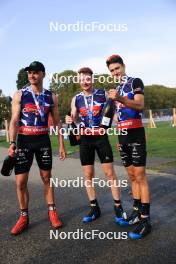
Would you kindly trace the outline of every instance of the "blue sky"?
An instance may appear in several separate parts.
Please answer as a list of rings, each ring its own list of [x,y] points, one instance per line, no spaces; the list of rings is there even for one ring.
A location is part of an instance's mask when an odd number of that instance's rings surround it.
[[[95,1],[91,0],[87,1],[60,1],[52,0],[44,1],[0,0],[0,7],[0,87],[6,95],[13,95],[16,88],[16,80],[19,69],[26,66],[34,60],[38,60],[44,63],[48,73],[59,72],[68,69],[76,70],[81,66],[89,66],[97,73],[106,73],[107,69],[105,63],[106,58],[112,54],[120,54],[124,59],[127,69],[127,74],[131,76],[141,77],[145,84],[161,84],[176,88],[175,72],[176,54],[176,1],[172,0],[141,1],[137,0],[130,1],[130,0],[125,1],[111,0],[102,2],[101,0]],[[90,23],[94,21],[105,24],[111,23],[116,24],[127,24],[128,30],[123,32],[110,32],[106,31],[102,32],[73,32],[50,31],[50,22],[57,22],[61,24],[75,23],[80,20],[84,23]],[[45,86],[48,86],[49,82],[46,77]]]

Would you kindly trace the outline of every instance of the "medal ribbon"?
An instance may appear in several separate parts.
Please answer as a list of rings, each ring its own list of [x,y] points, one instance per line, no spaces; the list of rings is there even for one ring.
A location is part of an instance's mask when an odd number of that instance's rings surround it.
[[[30,88],[30,89],[34,102],[41,117],[42,120],[44,118],[45,110],[45,103],[44,96],[44,92],[43,90],[41,94],[39,94],[38,102],[36,96],[31,87]],[[42,111],[39,104],[39,100],[41,96],[42,107]]]

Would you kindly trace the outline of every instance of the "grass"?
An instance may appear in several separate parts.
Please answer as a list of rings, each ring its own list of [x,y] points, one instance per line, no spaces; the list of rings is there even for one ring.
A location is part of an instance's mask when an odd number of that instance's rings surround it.
[[[176,158],[176,127],[171,127],[169,122],[159,122],[157,123],[156,124],[157,128],[149,128],[145,127],[147,146],[148,156],[151,157],[175,158]],[[116,147],[115,146],[117,142],[117,137],[115,136],[111,136],[110,139],[114,154],[117,155]]]
[[[65,140],[64,142],[66,150],[66,151],[68,155],[79,151],[79,146],[73,146],[75,147],[70,146],[69,140]],[[51,140],[53,149],[57,149],[58,147],[58,141],[56,136],[51,136]]]
[[[69,141],[67,140],[64,141],[65,145],[66,151],[68,155],[79,151],[79,147],[78,146],[74,147],[70,146]],[[56,136],[52,136],[51,139],[52,146],[55,151],[59,148],[58,145],[58,141]],[[0,147],[4,147],[8,148],[9,146],[9,145],[6,141],[4,136],[0,136]]]
[[[170,126],[169,122],[161,122],[163,123],[158,122],[157,124],[156,122],[157,128],[146,128],[147,146],[148,152],[148,156],[151,157],[175,158],[176,158],[176,128]],[[119,155],[117,149],[116,151],[117,136],[110,136],[109,138],[112,146],[114,155],[117,156]],[[71,147],[68,140],[66,140],[65,143],[67,154],[72,154],[70,153],[78,152],[79,148],[78,146],[74,147]],[[57,149],[58,145],[56,136],[52,136],[51,139],[53,149]],[[5,142],[5,138],[4,137],[0,137],[0,146],[7,147],[8,147],[8,143]]]
[[[176,158],[176,127],[171,127],[169,122],[166,122],[162,123],[156,123],[157,127],[152,129],[146,128],[147,144],[149,156],[154,157],[161,157],[172,158]]]
[[[176,168],[176,160],[171,162],[166,162],[160,165],[154,166],[148,166],[148,169],[155,170],[157,172],[159,172],[167,170],[171,168]]]

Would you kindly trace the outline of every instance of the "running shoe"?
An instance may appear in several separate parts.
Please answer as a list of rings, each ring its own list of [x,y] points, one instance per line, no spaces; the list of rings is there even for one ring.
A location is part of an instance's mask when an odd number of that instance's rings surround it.
[[[115,221],[118,225],[120,222],[121,221],[127,219],[127,215],[126,212],[124,212],[122,208],[115,206],[114,207],[115,217]]]
[[[100,217],[101,213],[101,211],[99,207],[100,206],[91,206],[90,212],[84,217],[83,216],[83,221],[84,223],[91,222],[94,220],[95,220]]]
[[[139,222],[140,220],[140,211],[137,209],[138,210],[134,209],[133,210],[130,216],[126,219],[122,219],[119,223],[119,225],[124,226],[130,226],[135,224]]]
[[[29,218],[26,214],[25,216],[21,215],[20,216],[18,220],[14,226],[11,230],[11,234],[13,235],[17,235],[21,233],[26,229],[28,228],[29,222]]]
[[[129,232],[128,236],[130,236],[128,237],[134,240],[137,240],[142,238],[149,234],[151,231],[151,227],[150,218],[148,217],[146,218],[141,218],[141,219],[138,225],[137,226],[134,230],[135,231]]]
[[[61,226],[62,228],[62,224],[63,225],[61,221],[59,220],[58,215],[56,211],[57,210],[49,210],[48,213],[49,219],[52,227],[56,229],[60,228]]]

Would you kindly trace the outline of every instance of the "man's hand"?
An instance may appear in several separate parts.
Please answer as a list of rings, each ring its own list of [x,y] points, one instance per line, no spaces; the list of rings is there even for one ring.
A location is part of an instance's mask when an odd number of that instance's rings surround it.
[[[115,89],[110,89],[108,92],[108,97],[113,100],[116,100],[122,103],[124,103],[124,98],[123,97],[119,95],[118,91]]]
[[[66,154],[64,146],[60,146],[59,152],[60,156],[60,160],[64,160],[66,158]]]
[[[71,124],[73,122],[73,118],[70,116],[66,115],[65,120],[66,125],[67,124]]]
[[[11,144],[8,150],[8,155],[12,157],[14,157],[16,153],[16,145],[15,144]]]
[[[108,92],[108,96],[109,98],[114,100],[118,100],[119,94],[117,90],[115,89],[110,89]]]
[[[134,95],[134,99],[129,99],[120,95],[119,94],[117,90],[115,89],[110,89],[108,92],[108,97],[111,99],[116,100],[123,104],[124,105],[129,108],[134,109],[138,111],[142,111],[144,108],[144,95],[142,94],[136,94]]]

